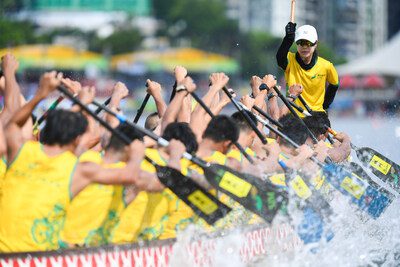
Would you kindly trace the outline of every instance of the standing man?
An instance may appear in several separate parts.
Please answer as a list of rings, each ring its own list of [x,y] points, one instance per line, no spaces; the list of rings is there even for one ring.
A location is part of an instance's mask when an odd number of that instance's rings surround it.
[[[313,26],[307,25],[301,26],[296,32],[296,23],[289,22],[285,28],[286,34],[276,56],[278,65],[285,71],[285,77],[288,88],[296,84],[300,84],[303,89],[299,92],[292,92],[290,89],[287,96],[295,100],[295,104],[302,105],[296,96],[300,93],[313,111],[323,111],[327,110],[333,101],[339,86],[339,80],[337,72],[332,63],[318,56],[317,50],[318,38],[317,31]],[[297,45],[297,53],[288,52],[294,40]],[[327,82],[328,86],[326,87]]]

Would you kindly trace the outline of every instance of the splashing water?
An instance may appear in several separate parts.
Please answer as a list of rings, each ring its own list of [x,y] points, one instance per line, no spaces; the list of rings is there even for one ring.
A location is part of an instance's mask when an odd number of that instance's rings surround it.
[[[202,234],[201,230],[191,227],[178,235],[178,239],[173,248],[170,266],[259,266],[280,267],[299,266],[303,267],[314,266],[400,266],[400,241],[399,220],[400,214],[399,199],[395,199],[383,214],[376,221],[350,204],[347,198],[335,193],[334,200],[330,203],[335,215],[330,218],[329,227],[334,233],[334,238],[329,242],[323,240],[317,244],[303,245],[296,233],[290,225],[297,224],[300,219],[301,213],[291,210],[291,222],[278,217],[269,228],[272,234],[276,230],[276,234],[267,235],[263,240],[264,253],[247,261],[243,257],[243,247],[246,240],[243,228],[222,234],[218,239],[212,239]],[[352,136],[354,142],[373,147],[385,154],[391,156],[396,162],[400,157],[398,150],[398,131],[400,120],[382,120],[378,131],[372,129],[369,120],[342,119],[333,122],[333,126],[338,125],[337,129],[346,131]],[[189,256],[186,248],[193,240],[197,241],[198,246],[208,247],[202,253],[196,252]],[[279,230],[284,224],[287,229],[283,231]],[[372,145],[367,141],[374,141]],[[373,176],[374,180],[378,179]]]

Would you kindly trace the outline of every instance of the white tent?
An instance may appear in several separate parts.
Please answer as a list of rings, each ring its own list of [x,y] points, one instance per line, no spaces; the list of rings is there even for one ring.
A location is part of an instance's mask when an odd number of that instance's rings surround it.
[[[340,75],[359,75],[378,74],[386,76],[400,77],[400,32],[389,42],[380,49],[367,56],[357,59],[343,65],[337,66],[337,69]]]

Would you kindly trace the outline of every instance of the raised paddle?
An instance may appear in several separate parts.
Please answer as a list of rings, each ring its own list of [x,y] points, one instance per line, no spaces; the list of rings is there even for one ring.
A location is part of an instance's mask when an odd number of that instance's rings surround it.
[[[139,109],[138,110],[136,115],[133,121],[135,123],[137,123],[139,120],[150,97],[150,95],[151,94],[147,93]],[[146,85],[147,87],[147,84]]]
[[[295,103],[293,102],[289,102],[291,106],[298,110],[301,113],[305,116],[309,117],[312,116],[308,111],[303,109],[303,108],[299,106]]]
[[[257,126],[249,116],[241,107],[238,103],[233,97],[232,95],[226,87],[223,87],[222,89],[229,98],[234,105],[237,110],[241,113],[249,125],[253,130],[256,134],[263,144],[267,144],[267,140],[263,134],[257,127]]]
[[[166,186],[194,210],[194,212],[207,221],[207,223],[212,224],[226,215],[231,209],[222,203],[196,183],[176,170],[167,166],[161,166],[155,163],[153,160],[146,156],[145,159],[155,167],[157,172],[157,175],[161,182]],[[61,86],[57,89],[65,94],[72,101],[79,106],[103,126],[127,144],[130,144],[130,140],[122,133],[111,127],[108,123],[103,120],[86,106],[78,99],[73,96],[68,90]],[[97,104],[102,109],[106,109],[105,105]]]
[[[216,117],[215,116],[209,108],[197,94],[193,92],[191,92],[191,94],[193,97],[200,105],[209,115],[212,118]],[[254,162],[250,155],[246,152],[244,148],[236,141],[235,140],[234,144],[238,149],[243,156],[251,163],[254,164]]]
[[[210,163],[185,152],[182,156],[203,169],[205,177],[210,184],[218,190],[226,194],[246,208],[260,216],[268,222],[271,222],[278,211],[285,208],[288,201],[288,193],[273,184],[264,182],[258,177],[245,173],[241,173],[226,166]],[[161,146],[166,146],[170,143],[161,137],[150,131],[128,121],[125,116],[116,113],[104,106],[94,101],[93,104],[100,106],[108,113],[119,119],[121,123],[124,123],[140,131],[154,140]]]
[[[311,109],[305,100],[302,96],[301,94],[297,96],[299,97],[298,98],[303,105],[306,109],[311,116],[312,114],[313,110]]]
[[[295,0],[291,0],[291,5],[290,20],[293,24],[294,23],[295,17],[295,6],[296,2]]]
[[[50,111],[55,109],[58,105],[58,104],[64,100],[64,96],[61,95],[55,100],[45,112],[45,113],[41,115],[41,117],[37,120],[33,126],[33,134],[35,135],[38,133],[40,124],[46,119]]]
[[[315,136],[306,125],[293,108],[289,102],[276,86],[273,87],[273,88],[279,97],[287,107],[292,114],[294,116],[299,120],[301,124],[303,124],[306,128],[306,130],[309,135],[313,141],[314,144],[318,143],[318,141]]]
[[[108,105],[110,103],[111,99],[111,97],[110,97],[107,99],[106,100],[103,104],[104,105]],[[99,114],[100,113],[102,109],[98,108],[95,110],[95,114]]]

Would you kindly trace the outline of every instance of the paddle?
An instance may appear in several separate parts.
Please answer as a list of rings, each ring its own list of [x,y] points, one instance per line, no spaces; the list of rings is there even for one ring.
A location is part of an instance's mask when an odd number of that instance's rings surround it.
[[[212,224],[227,214],[231,209],[225,205],[189,178],[185,176],[175,169],[165,166],[161,166],[155,163],[153,160],[146,156],[145,159],[151,163],[156,168],[158,179],[166,186],[194,210],[194,212],[207,221],[207,223]],[[73,102],[78,105],[104,127],[115,135],[127,144],[130,144],[130,140],[125,135],[113,128],[85,105],[78,99],[74,97],[68,90],[59,85],[58,90],[68,97]],[[104,105],[98,104],[98,106],[105,110],[106,108]]]
[[[358,177],[363,176],[355,170],[349,171],[342,166],[331,164],[324,164],[314,157],[309,158],[312,160],[322,168],[323,172],[323,176],[321,179],[322,183],[326,180],[343,194],[350,197],[351,201],[369,214],[373,218],[378,218],[391,202],[388,196],[379,191],[364,181],[359,179]],[[300,146],[287,136],[277,129],[273,128],[271,125],[265,124],[266,127],[277,135],[284,139],[297,149]],[[354,175],[353,172],[357,172]]]
[[[254,109],[259,113],[269,120],[272,123],[278,127],[283,128],[282,124],[277,121],[268,115],[265,111],[258,107],[259,106],[254,105],[253,108]],[[263,122],[261,122],[264,124],[267,124]]]
[[[110,102],[111,101],[111,97],[109,97],[104,103],[103,105],[108,105]],[[94,113],[97,114],[99,114],[100,113],[102,109],[98,108],[97,108]]]
[[[389,198],[390,202],[391,203],[395,197],[393,194],[388,191],[383,187],[377,184],[364,170],[358,163],[354,162],[349,162],[348,168],[349,166],[352,171],[353,171],[353,174],[362,179],[366,181],[372,186],[380,192],[384,194]],[[327,138],[330,143],[333,144],[334,142],[333,138],[328,134]]]
[[[269,123],[268,122],[262,118],[257,114],[254,113],[242,103],[240,102],[238,102],[238,103],[242,109],[246,110],[246,111],[250,112],[255,116],[257,120],[265,126]],[[266,113],[263,110],[256,106],[253,106],[254,110],[255,109],[261,114],[265,116],[265,115],[269,117],[270,121],[274,121],[273,123],[279,127],[283,128],[282,124],[281,124],[272,118]]]
[[[303,105],[310,114],[311,116],[312,114],[313,111],[312,110],[307,103],[304,98],[300,95],[298,95],[298,98]]]
[[[64,97],[65,96],[59,96],[50,106],[45,112],[45,113],[41,115],[41,117],[37,120],[33,126],[33,134],[35,135],[38,133],[40,124],[46,119],[50,111],[55,109],[58,105],[59,103],[63,101]]]
[[[237,101],[233,98],[232,94],[230,93],[226,87],[223,87],[223,90],[227,95],[236,108],[243,116],[249,125],[253,130],[259,138],[263,144],[267,144],[267,141],[265,137],[257,127],[257,126],[249,116],[240,106]]]
[[[314,144],[318,143],[318,141],[314,135],[306,125],[304,122],[294,110],[290,103],[289,102],[283,95],[280,91],[275,85],[273,88],[279,97],[287,107],[294,117],[296,117],[306,128],[306,130],[309,135],[313,141]]]
[[[196,93],[192,92],[191,93],[191,94],[193,97],[200,105],[209,115],[212,118],[216,117],[215,116],[209,108]],[[244,148],[236,141],[235,140],[234,144],[238,149],[243,156],[251,163],[254,164],[254,162],[250,155],[246,152]]]
[[[274,216],[284,207],[288,201],[287,193],[279,188],[269,183],[264,182],[258,177],[248,174],[238,172],[226,166],[209,163],[190,154],[185,152],[183,156],[203,169],[205,177],[210,184],[214,186],[217,190],[226,194],[246,208],[260,216],[268,222],[271,222]],[[128,121],[125,116],[116,113],[104,106],[94,101],[93,104],[100,106],[108,113],[119,119],[121,123],[125,123],[133,128],[137,129],[157,142],[160,146],[166,146],[170,143],[161,137],[150,131]]]
[[[139,120],[150,97],[150,95],[151,94],[147,93],[137,113],[133,121],[135,123],[137,123]],[[147,84],[146,82],[146,86],[148,86]]]
[[[304,109],[293,102],[289,102],[290,105],[296,109],[301,113],[304,115],[309,117],[312,116],[308,111],[304,110]]]
[[[364,147],[360,148],[351,143],[352,150],[355,150],[357,156],[364,166],[370,168],[371,172],[392,188],[397,192],[400,193],[400,185],[399,181],[400,171],[400,166],[380,153],[373,149],[368,147]],[[327,130],[334,136],[338,133],[327,126]]]

